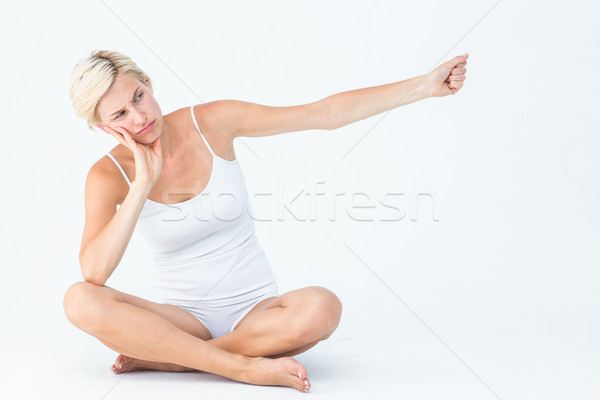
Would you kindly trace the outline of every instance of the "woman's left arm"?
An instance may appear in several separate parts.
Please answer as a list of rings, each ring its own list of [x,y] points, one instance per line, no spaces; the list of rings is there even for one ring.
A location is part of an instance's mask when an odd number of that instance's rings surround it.
[[[378,86],[364,88],[338,93],[312,103],[286,107],[275,107],[235,100],[220,100],[206,104],[212,112],[207,114],[214,123],[215,128],[225,131],[233,137],[239,136],[260,137],[295,131],[314,129],[332,130],[395,108],[430,97],[441,97],[459,92],[465,79],[467,53],[442,64],[428,74],[402,81]]]
[[[335,129],[398,107],[430,97],[441,97],[458,92],[462,88],[465,78],[467,53],[440,65],[429,74],[398,82],[339,93],[322,100],[328,103],[329,124]]]

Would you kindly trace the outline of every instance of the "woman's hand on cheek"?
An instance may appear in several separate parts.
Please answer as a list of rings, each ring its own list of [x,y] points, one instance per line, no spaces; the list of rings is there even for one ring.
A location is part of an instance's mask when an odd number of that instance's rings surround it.
[[[104,131],[110,134],[122,144],[127,147],[131,150],[134,151],[136,147],[136,143],[128,132],[124,128],[115,126],[114,128],[107,125],[104,125],[102,128]]]
[[[159,178],[162,167],[162,153],[160,137],[155,140],[152,144],[147,144],[137,143],[127,131],[127,130],[121,127],[104,125],[101,128],[106,132],[110,134],[118,140],[122,144],[132,151],[134,158],[136,171],[135,174],[135,180],[152,187]]]

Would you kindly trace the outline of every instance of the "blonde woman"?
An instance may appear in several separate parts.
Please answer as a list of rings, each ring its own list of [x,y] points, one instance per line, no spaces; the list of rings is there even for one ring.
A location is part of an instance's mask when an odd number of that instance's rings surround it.
[[[112,367],[114,374],[143,369],[170,371],[206,371],[250,384],[287,386],[305,392],[311,388],[306,368],[291,357],[309,349],[330,336],[338,326],[342,309],[341,301],[328,289],[317,286],[301,288],[281,294],[263,249],[256,239],[245,181],[234,151],[233,140],[237,137],[258,137],[312,129],[331,130],[427,97],[439,97],[456,93],[463,85],[467,55],[455,57],[426,75],[385,85],[338,93],[313,103],[287,107],[272,107],[235,100],[221,100],[180,108],[164,116],[154,95],[151,80],[130,58],[117,52],[96,50],[79,62],[72,71],[70,94],[77,115],[86,120],[89,128],[97,126],[120,143],[90,168],[85,185],[85,221],[79,256],[83,280],[72,285],[64,296],[64,310],[69,321],[120,354]],[[153,284],[158,301],[151,301],[115,290],[105,284],[120,262],[135,228],[139,229],[148,242],[154,264]]]

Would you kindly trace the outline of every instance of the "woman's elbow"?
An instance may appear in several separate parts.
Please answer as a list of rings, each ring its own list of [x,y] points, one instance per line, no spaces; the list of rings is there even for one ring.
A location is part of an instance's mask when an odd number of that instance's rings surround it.
[[[103,277],[101,272],[102,268],[87,261],[82,257],[80,260],[80,264],[82,276],[84,281],[95,284],[95,285],[102,286],[106,283],[107,278]]]
[[[89,275],[83,274],[83,278],[86,282],[94,284],[98,286],[104,286],[106,282],[106,280],[95,276],[91,276]]]

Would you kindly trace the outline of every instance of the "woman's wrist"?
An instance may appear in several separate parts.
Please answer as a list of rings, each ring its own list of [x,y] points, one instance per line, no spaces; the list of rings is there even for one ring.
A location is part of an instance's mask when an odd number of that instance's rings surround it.
[[[433,88],[431,82],[429,78],[429,74],[424,75],[413,78],[416,82],[415,87],[415,93],[419,100],[425,99],[433,96]]]
[[[131,182],[130,188],[130,192],[132,191],[139,194],[145,198],[147,198],[147,197],[151,191],[153,185],[152,184],[134,180],[134,181]]]

